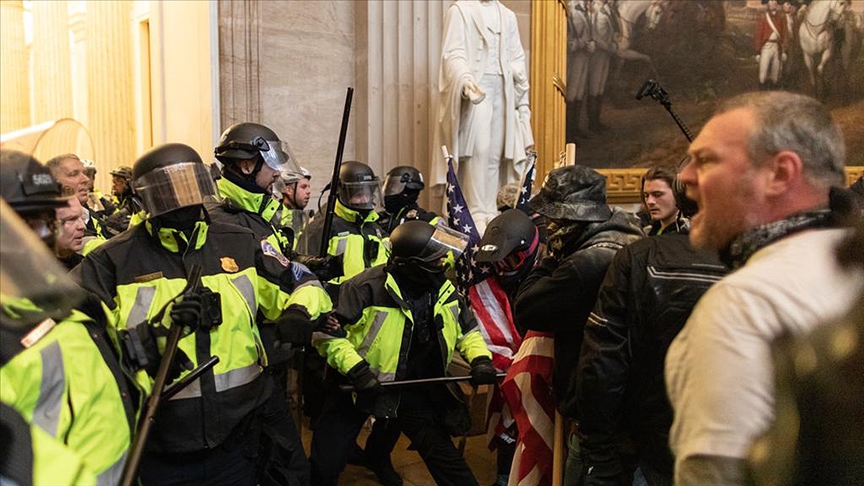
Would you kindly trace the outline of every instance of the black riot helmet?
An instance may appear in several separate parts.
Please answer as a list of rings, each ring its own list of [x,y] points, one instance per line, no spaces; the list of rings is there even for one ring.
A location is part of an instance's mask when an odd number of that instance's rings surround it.
[[[391,250],[390,261],[393,265],[415,267],[433,273],[441,272],[443,270],[442,261],[451,252],[454,260],[464,252],[468,242],[467,236],[442,224],[432,225],[426,222],[414,220],[405,222],[397,227],[390,236]]]
[[[477,262],[494,262],[498,273],[503,276],[514,275],[525,267],[532,267],[536,256],[539,244],[539,232],[536,226],[523,211],[516,209],[509,209],[490,221],[480,242],[476,258]]]
[[[387,174],[384,184],[384,197],[401,194],[406,191],[420,192],[425,186],[422,174],[418,169],[410,166],[399,166],[390,170]]]
[[[299,166],[288,144],[280,139],[272,129],[256,123],[243,122],[232,125],[223,132],[214,151],[216,158],[228,167],[239,160],[255,159],[260,156],[253,174],[259,171],[262,163],[266,163],[270,168],[277,171],[290,170],[299,170]]]
[[[356,161],[346,161],[340,165],[338,198],[343,205],[354,210],[372,210],[380,204],[380,181],[369,165]]]
[[[178,143],[169,143],[154,148],[143,154],[133,165],[132,171],[134,191],[141,198],[143,206],[151,218],[180,208],[199,205],[209,200],[218,199],[216,188],[209,169],[195,150],[186,145]]]
[[[58,207],[65,206],[68,202],[66,198],[62,198],[60,185],[53,178],[49,169],[32,156],[15,150],[0,150],[0,195],[19,214],[52,210]]]

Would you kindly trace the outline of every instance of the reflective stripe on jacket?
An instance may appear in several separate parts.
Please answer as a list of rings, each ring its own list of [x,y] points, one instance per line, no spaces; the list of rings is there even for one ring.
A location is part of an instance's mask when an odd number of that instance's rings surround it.
[[[76,311],[70,317],[56,325],[50,332],[32,346],[22,351],[0,369],[0,400],[15,409],[29,423],[40,428],[80,457],[88,469],[96,474],[99,485],[115,485],[119,483],[135,426],[135,411],[122,372],[113,356],[107,342],[89,318]],[[113,372],[108,362],[114,365]]]
[[[330,255],[343,255],[343,267],[344,275],[329,282],[335,284],[340,284],[366,269],[386,263],[390,253],[389,244],[386,234],[377,223],[379,214],[372,210],[363,218],[359,212],[348,208],[337,200],[327,252]],[[309,223],[298,239],[297,249],[300,254],[319,255],[325,215],[319,212]]]
[[[196,366],[214,355],[221,359],[217,365],[170,400],[163,402],[159,420],[151,433],[149,447],[153,450],[168,452],[186,452],[215,447],[223,442],[234,427],[266,398],[263,380],[258,379],[266,361],[255,317],[259,311],[267,318],[276,319],[288,305],[291,289],[282,286],[286,272],[295,270],[290,263],[275,255],[264,255],[256,238],[249,230],[238,226],[198,221],[189,237],[178,231],[165,228],[157,229],[149,219],[143,225],[134,227],[96,249],[72,274],[82,286],[99,297],[108,310],[109,318],[117,329],[126,329],[148,323],[185,288],[188,269],[193,263],[202,267],[201,285],[220,295],[221,324],[211,330],[201,329],[182,338],[179,347]],[[138,379],[145,386],[152,386],[150,378],[143,371],[138,373]],[[165,311],[163,321],[154,325],[168,328],[170,308]],[[164,347],[164,339],[159,339],[159,347]]]
[[[283,215],[284,206],[269,194],[251,192],[232,182],[230,172],[217,182],[220,193],[227,203],[216,207],[208,208],[214,220],[241,226],[250,229],[258,239],[264,253],[277,259],[282,256],[288,259],[294,254],[292,241],[283,234],[277,227]],[[295,262],[291,262],[290,267],[297,270],[287,274],[286,279],[295,281],[288,306],[296,305],[304,308],[313,320],[322,314],[332,310],[332,302],[318,281],[306,267]],[[278,249],[278,255],[273,252]]]
[[[401,379],[397,371],[404,369],[402,365],[407,359],[413,326],[412,314],[396,282],[383,265],[365,271],[344,283],[340,290],[340,304],[336,314],[341,322],[346,323],[347,337],[339,338],[323,333],[314,333],[312,342],[321,355],[326,357],[329,365],[343,374],[365,359],[380,381],[385,382]],[[480,356],[491,357],[471,311],[460,300],[451,281],[445,281],[438,291],[434,307],[434,317],[438,323],[438,339],[442,354],[443,367],[440,376],[444,376],[446,368],[452,360],[454,348],[469,362]]]

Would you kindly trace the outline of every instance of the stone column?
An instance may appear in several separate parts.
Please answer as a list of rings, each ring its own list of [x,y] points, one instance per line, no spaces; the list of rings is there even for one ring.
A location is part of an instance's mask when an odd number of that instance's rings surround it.
[[[355,28],[357,41],[355,61],[357,88],[355,95],[358,158],[366,160],[381,177],[391,168],[400,165],[412,165],[428,176],[432,139],[437,121],[437,91],[444,9],[449,6],[449,2],[421,0],[411,1],[367,0],[356,4]],[[430,187],[421,203],[438,212],[438,202],[432,202]]]
[[[218,22],[219,26],[219,53],[221,126],[220,131],[235,123],[242,122],[261,122],[260,67],[259,60],[260,48],[259,37],[261,21],[259,11],[259,3],[254,0],[219,0]],[[280,56],[271,56],[275,61]],[[302,75],[298,71],[294,75]]]
[[[0,70],[3,74],[3,80],[0,84],[0,133],[4,133],[31,125],[28,48],[25,43],[23,16],[23,4],[21,0],[5,0],[0,3]]]
[[[85,126],[89,127],[88,98],[88,88],[87,84],[88,76],[87,66],[86,27],[86,5],[79,3],[74,3],[70,5],[69,20],[69,27],[71,34],[70,44],[71,84],[73,117]]]
[[[87,84],[89,107],[89,130],[94,141],[95,159],[99,167],[114,167],[120,165],[131,165],[136,155],[134,108],[130,25],[131,3],[123,0],[107,2],[87,2],[86,28]]]
[[[70,57],[69,26],[68,3],[64,0],[32,2],[33,29],[32,56],[33,80],[33,90],[36,96],[33,105],[33,119],[35,123],[73,116],[72,91],[72,75]]]

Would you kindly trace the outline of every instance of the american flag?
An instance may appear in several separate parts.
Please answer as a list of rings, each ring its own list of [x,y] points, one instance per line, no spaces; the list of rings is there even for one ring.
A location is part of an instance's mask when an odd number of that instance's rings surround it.
[[[495,271],[490,263],[478,263],[475,258],[479,246],[480,236],[477,230],[465,200],[453,167],[452,157],[448,161],[446,204],[449,226],[454,229],[463,233],[469,237],[466,250],[456,261],[457,287],[461,295],[467,299],[469,288],[493,275]]]
[[[515,327],[508,298],[498,282],[491,264],[477,262],[475,257],[479,247],[480,237],[465,201],[452,164],[452,159],[448,159],[447,184],[447,209],[449,226],[468,235],[469,240],[465,253],[456,261],[457,287],[462,295],[468,302],[479,324],[480,330],[492,355],[493,364],[498,370],[505,371],[510,367],[516,352],[521,344],[521,337]],[[487,437],[490,448],[494,448],[497,444],[494,439],[502,435],[514,422],[496,385],[487,404]]]
[[[555,403],[551,392],[552,376],[554,365],[554,334],[529,330],[501,387],[519,431],[515,453],[510,472],[509,486],[548,486],[552,484],[555,419]]]
[[[535,151],[531,150],[528,154],[528,166],[520,185],[520,191],[515,205],[515,209],[519,209],[530,215],[532,211],[530,209],[528,203],[532,195],[533,185],[536,175],[536,159],[537,155]]]

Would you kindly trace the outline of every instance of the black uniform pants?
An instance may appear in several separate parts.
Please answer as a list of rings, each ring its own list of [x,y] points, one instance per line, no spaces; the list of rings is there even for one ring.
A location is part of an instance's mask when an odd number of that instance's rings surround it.
[[[270,366],[265,372],[268,378],[274,382],[273,391],[270,397],[262,406],[262,454],[259,466],[259,485],[280,484],[309,486],[309,466],[299,433],[287,403],[287,362]]]
[[[139,478],[143,486],[205,485],[210,486],[255,486],[256,466],[258,452],[260,431],[260,422],[257,417],[258,411],[253,411],[251,415],[241,422],[223,443],[210,449],[184,453],[170,452],[154,452],[146,451],[142,456],[139,472]]]
[[[402,392],[402,398],[398,411],[398,417],[393,420],[411,441],[411,448],[419,453],[436,483],[441,486],[474,486],[478,484],[474,476],[439,419],[441,412],[430,406],[424,395],[406,390]],[[311,448],[312,483],[318,486],[336,486],[340,475],[344,468],[350,451],[368,414],[357,409],[352,402],[350,394],[334,390],[326,396],[320,419],[314,432]]]

